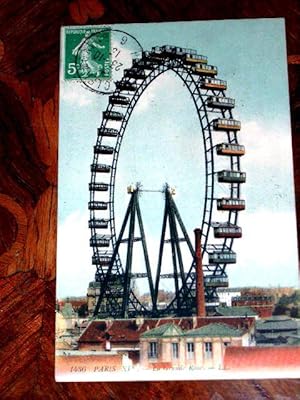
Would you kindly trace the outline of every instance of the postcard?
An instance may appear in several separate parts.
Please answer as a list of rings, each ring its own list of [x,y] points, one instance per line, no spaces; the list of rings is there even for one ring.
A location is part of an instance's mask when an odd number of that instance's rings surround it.
[[[300,292],[298,288],[298,255],[284,19],[262,19],[79,26],[66,26],[61,29],[58,207],[56,345],[56,381],[108,381],[285,378],[299,377],[300,357]]]

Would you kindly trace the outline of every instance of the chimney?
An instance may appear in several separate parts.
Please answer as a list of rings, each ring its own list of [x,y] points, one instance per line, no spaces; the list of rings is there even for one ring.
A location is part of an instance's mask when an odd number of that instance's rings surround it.
[[[195,251],[196,273],[196,307],[197,317],[206,317],[205,302],[204,283],[202,263],[201,242],[201,229],[198,228],[194,230],[195,236]]]

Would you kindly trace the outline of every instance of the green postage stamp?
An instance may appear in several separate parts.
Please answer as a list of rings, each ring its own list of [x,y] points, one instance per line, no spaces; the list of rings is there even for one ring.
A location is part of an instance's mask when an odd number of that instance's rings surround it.
[[[111,33],[110,29],[79,28],[73,27],[65,29],[64,64],[64,76],[65,80],[72,80],[76,79],[85,80],[101,79],[106,80],[111,79]]]

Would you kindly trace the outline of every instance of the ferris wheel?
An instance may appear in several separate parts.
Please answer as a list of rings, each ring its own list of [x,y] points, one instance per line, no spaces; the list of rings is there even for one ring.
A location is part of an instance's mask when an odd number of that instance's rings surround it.
[[[206,57],[199,54],[195,50],[166,45],[154,47],[149,51],[142,51],[140,57],[134,58],[131,68],[125,69],[123,77],[115,84],[117,89],[108,97],[108,104],[98,131],[91,168],[91,178],[89,186],[90,195],[89,208],[90,212],[89,227],[91,231],[90,245],[93,249],[92,264],[96,266],[95,280],[98,285],[98,295],[94,315],[116,317],[135,316],[192,315],[195,309],[195,290],[196,278],[194,261],[186,270],[175,268],[172,274],[163,277],[158,268],[155,284],[152,279],[138,199],[139,187],[129,189],[131,197],[122,227],[118,233],[115,221],[115,186],[118,158],[128,122],[141,96],[147,88],[157,77],[170,70],[176,73],[189,92],[197,112],[199,124],[199,133],[202,137],[205,165],[205,192],[202,218],[201,237],[206,305],[213,306],[218,304],[217,288],[228,286],[227,265],[236,263],[236,254],[233,250],[233,240],[242,236],[242,230],[238,223],[238,213],[245,208],[245,201],[241,197],[241,186],[246,180],[246,173],[241,171],[240,159],[245,153],[245,149],[238,140],[241,123],[233,118],[232,112],[235,105],[235,100],[226,96],[227,82],[216,78],[218,71],[216,66],[209,65]],[[186,241],[194,257],[194,251],[173,198],[172,190],[166,185],[164,190],[166,202],[165,222],[168,218],[176,229],[172,241],[180,265],[180,240]],[[134,224],[135,218],[140,229],[145,258],[146,270],[144,274],[133,274],[129,265],[133,244],[136,239],[131,228],[131,237],[123,238],[126,225]],[[157,308],[157,297],[161,278],[176,279],[176,292],[172,301],[163,308]],[[147,276],[152,299],[151,305],[147,306],[140,301],[130,286],[130,279]],[[126,241],[128,245],[126,266],[122,262],[119,252],[120,245]],[[216,167],[218,157],[228,166],[220,171]],[[217,195],[216,185],[222,185],[226,194]],[[182,231],[183,239],[179,238],[176,226]],[[162,255],[163,243],[167,241],[162,239],[160,253]]]

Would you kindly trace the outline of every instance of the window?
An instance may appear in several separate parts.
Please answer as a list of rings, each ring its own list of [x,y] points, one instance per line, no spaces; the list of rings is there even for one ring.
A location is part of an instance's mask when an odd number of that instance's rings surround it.
[[[174,359],[178,359],[179,357],[179,348],[178,343],[171,343],[172,349],[172,358]]]
[[[212,343],[210,342],[205,342],[205,355],[204,353],[205,359],[209,359],[212,358]]]
[[[149,346],[148,358],[157,358],[157,342],[151,342],[150,341]]]
[[[189,360],[194,358],[194,343],[190,342],[190,344],[188,341],[187,346],[187,359],[189,359]]]

